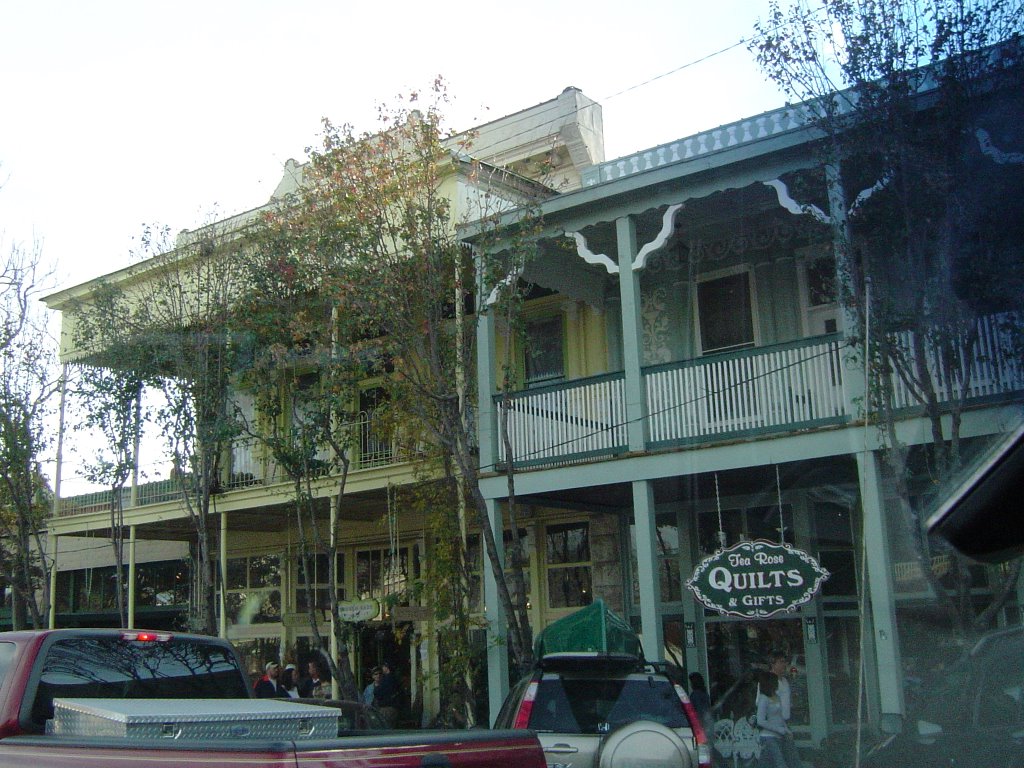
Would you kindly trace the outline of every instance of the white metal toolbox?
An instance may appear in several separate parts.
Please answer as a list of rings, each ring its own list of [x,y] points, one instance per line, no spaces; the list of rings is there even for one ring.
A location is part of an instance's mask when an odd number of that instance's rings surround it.
[[[245,699],[133,699],[55,698],[54,703],[54,718],[47,723],[47,732],[57,735],[117,737],[131,739],[169,739],[208,740],[254,738],[293,740],[336,737],[338,730],[338,709],[275,700]]]

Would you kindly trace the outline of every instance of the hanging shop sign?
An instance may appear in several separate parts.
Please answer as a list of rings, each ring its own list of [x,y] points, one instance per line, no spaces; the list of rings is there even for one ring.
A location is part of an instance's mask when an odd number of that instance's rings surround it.
[[[355,622],[368,621],[376,618],[380,613],[380,605],[377,599],[366,599],[355,601],[338,601],[338,613],[340,621],[345,622]]]
[[[783,612],[792,612],[812,599],[830,574],[810,554],[787,545],[760,540],[739,543],[704,559],[695,569],[692,576],[687,582],[687,586],[704,606],[723,614],[747,618],[767,618]]]

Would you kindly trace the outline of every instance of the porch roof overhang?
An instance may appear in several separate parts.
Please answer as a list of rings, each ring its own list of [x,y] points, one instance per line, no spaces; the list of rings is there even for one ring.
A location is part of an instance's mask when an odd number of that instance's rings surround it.
[[[669,205],[761,181],[772,181],[785,172],[815,165],[812,147],[823,135],[808,120],[789,117],[796,108],[787,107],[595,166],[592,183],[578,190],[559,195],[540,204],[538,213],[542,220],[541,238],[579,230],[600,221],[611,221],[626,215],[635,215],[656,207]],[[531,217],[523,209],[516,209],[500,216],[497,227],[513,232]],[[463,228],[464,239],[471,243],[479,243],[486,232],[483,223],[470,223]],[[782,127],[772,132],[752,130],[749,126],[777,121]],[[636,168],[630,172],[621,171],[610,177],[601,170],[610,167]],[[705,146],[703,151],[689,153],[679,148],[688,145]],[[709,136],[731,136],[726,141]]]
[[[465,241],[495,253],[511,246],[524,223],[531,226],[539,219],[538,239],[553,242],[564,239],[572,258],[544,256],[529,261],[519,277],[602,309],[609,281],[618,273],[615,220],[632,215],[637,223],[637,240],[645,256],[658,252],[676,235],[676,216],[687,202],[763,184],[766,204],[790,215],[798,212],[783,190],[768,188],[786,174],[820,165],[813,149],[822,133],[813,126],[803,107],[787,107],[594,167],[590,186],[542,201],[535,210],[517,209],[504,214],[496,225],[472,224],[462,228]],[[644,266],[641,258],[634,269]]]

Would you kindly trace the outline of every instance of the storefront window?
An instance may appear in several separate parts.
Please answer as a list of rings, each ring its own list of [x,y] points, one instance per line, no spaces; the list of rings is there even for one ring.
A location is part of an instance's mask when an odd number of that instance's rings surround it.
[[[664,616],[662,621],[665,652],[666,660],[680,669],[685,676],[687,668],[686,660],[687,636],[686,623],[681,616]],[[694,631],[691,624],[690,632]],[[691,637],[689,641],[691,642],[695,639]]]
[[[467,549],[466,556],[469,572],[469,586],[471,611],[478,612],[483,611],[482,577],[483,570],[486,566],[485,555],[481,548],[481,538],[479,534],[470,534],[467,538]],[[533,555],[533,538],[526,529],[519,529],[519,537],[523,548],[524,566],[524,581],[527,593],[527,607],[530,608],[531,585],[529,575],[529,564]],[[513,590],[514,582],[509,578],[510,574],[509,564],[510,560],[509,550],[511,542],[511,531],[506,530],[504,534],[504,545],[506,572],[506,581]],[[513,593],[512,598],[514,602],[517,596]]]
[[[361,550],[356,553],[355,572],[355,586],[359,599],[375,598],[382,599],[388,596],[401,594],[410,586],[411,580],[417,577],[419,571],[418,550],[404,545],[394,552],[388,549]]]
[[[781,514],[777,505],[724,509],[720,512],[715,509],[705,509],[700,512],[698,518],[698,543],[700,557],[706,557],[723,548],[721,532],[724,532],[724,546],[729,547],[743,541],[761,539],[774,542],[795,543],[791,505],[783,504]],[[784,535],[780,537],[780,526]]]
[[[788,673],[792,694],[792,708],[791,725],[808,725],[809,721],[806,663],[801,620],[797,619],[741,621],[722,620],[709,622],[706,627],[709,685],[712,701],[716,703],[721,717],[734,720],[755,715],[755,700],[757,689],[755,671],[768,669],[773,651],[782,653],[789,661]]]
[[[57,611],[117,611],[115,565],[97,568],[78,569],[58,572]],[[190,582],[188,562],[183,560],[173,560],[138,564],[135,574],[136,585],[135,598],[136,606],[186,606],[189,599]],[[128,589],[128,569],[125,565],[123,584],[126,596]]]
[[[820,564],[829,571],[831,577],[822,584],[822,595],[826,598],[848,597],[855,600],[857,593],[857,566],[853,543],[853,536],[850,510],[836,504],[819,502],[813,505],[813,515],[818,554]]]
[[[593,599],[591,579],[589,524],[582,522],[547,526],[545,535],[546,545],[546,566],[548,597],[549,608],[568,608],[589,605]]]
[[[281,587],[280,556],[267,554],[228,559],[226,580],[227,584],[226,600],[228,617],[231,624],[242,625],[278,622],[281,617]]]
[[[825,639],[828,657],[828,683],[832,723],[855,723],[857,719],[857,698],[860,655],[859,619],[855,616],[825,616]]]
[[[661,600],[664,604],[682,601],[682,582],[679,565],[680,535],[675,513],[657,514],[656,521],[656,542],[658,562],[657,567]],[[630,525],[630,553],[632,568],[633,604],[638,606],[640,600],[637,570],[635,525]]]
[[[312,591],[315,609],[322,610],[330,610],[330,596],[329,565],[328,554],[320,553],[308,558],[312,572],[312,578],[310,582],[310,591]],[[295,600],[296,610],[302,612],[307,611],[309,606],[305,575],[305,559],[300,556],[297,563]],[[338,553],[336,559],[336,570],[337,600],[344,600],[346,593],[344,582],[344,553]]]
[[[136,606],[183,606],[188,604],[190,588],[190,570],[187,560],[145,563],[138,565],[136,571]]]

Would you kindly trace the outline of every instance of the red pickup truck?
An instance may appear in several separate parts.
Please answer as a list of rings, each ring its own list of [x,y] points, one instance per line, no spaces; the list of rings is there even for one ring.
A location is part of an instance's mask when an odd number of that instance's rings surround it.
[[[0,632],[0,764],[6,768],[102,767],[137,768],[200,766],[207,768],[389,768],[515,766],[519,768],[545,768],[544,756],[535,734],[521,731],[388,731],[326,736],[309,728],[303,736],[262,736],[267,703],[255,700],[235,649],[227,641],[203,636],[132,630],[59,630]],[[204,723],[218,731],[214,735],[188,736],[189,728],[207,712],[231,712],[222,723]],[[156,708],[158,733],[144,729],[132,730],[134,724]],[[304,705],[273,702],[292,716],[291,708]],[[302,711],[316,715],[320,707]]]

